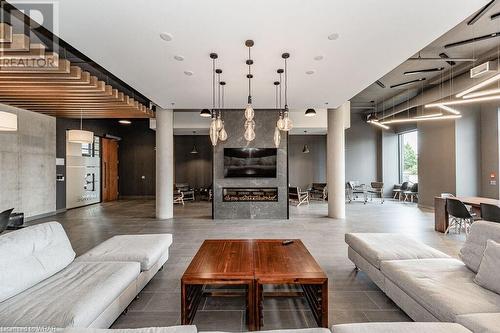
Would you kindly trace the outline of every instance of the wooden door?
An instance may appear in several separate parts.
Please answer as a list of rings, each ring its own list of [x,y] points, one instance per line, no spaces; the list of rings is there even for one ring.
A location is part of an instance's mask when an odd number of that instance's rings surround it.
[[[102,202],[110,201],[118,200],[118,141],[110,139],[104,138],[101,140],[102,158],[102,177],[101,181],[102,185]]]

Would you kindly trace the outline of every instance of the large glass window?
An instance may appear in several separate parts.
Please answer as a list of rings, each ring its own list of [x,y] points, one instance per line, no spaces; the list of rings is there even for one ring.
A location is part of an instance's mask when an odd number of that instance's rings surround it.
[[[405,133],[399,135],[399,143],[400,147],[399,151],[400,168],[400,182],[407,182],[418,183],[418,135],[417,131],[413,131]]]

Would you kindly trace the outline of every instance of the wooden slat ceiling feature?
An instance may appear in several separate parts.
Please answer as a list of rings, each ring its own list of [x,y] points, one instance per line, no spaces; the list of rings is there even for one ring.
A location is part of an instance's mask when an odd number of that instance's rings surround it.
[[[81,113],[84,118],[145,118],[154,117],[153,111],[133,98],[121,92],[65,59],[60,59],[57,53],[46,52],[46,48],[43,44],[35,43],[30,43],[29,37],[22,34],[16,34],[8,24],[0,22],[0,102],[17,107],[57,117],[80,118]],[[47,67],[26,64],[35,63],[37,59],[53,65]],[[11,60],[18,60],[17,66],[14,61],[10,62],[11,66],[5,66]],[[24,65],[18,63],[27,60]]]

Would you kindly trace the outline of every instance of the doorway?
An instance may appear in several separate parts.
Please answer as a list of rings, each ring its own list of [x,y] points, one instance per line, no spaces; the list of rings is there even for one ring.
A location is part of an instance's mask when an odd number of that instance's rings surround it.
[[[118,186],[118,141],[111,139],[103,138],[101,142],[102,160],[102,201],[104,202],[117,200],[119,195]]]

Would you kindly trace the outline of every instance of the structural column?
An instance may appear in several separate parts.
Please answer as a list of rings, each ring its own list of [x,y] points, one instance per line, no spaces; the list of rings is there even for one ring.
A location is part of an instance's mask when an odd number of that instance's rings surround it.
[[[174,185],[173,180],[174,176],[173,149],[173,110],[166,110],[158,108],[156,114],[156,219],[168,219],[173,217],[173,189]]]
[[[350,102],[346,102],[337,109],[327,109],[328,122],[327,145],[327,173],[328,195],[328,216],[332,218],[341,219],[345,218],[345,130],[345,126],[348,122],[346,121],[350,113]]]

